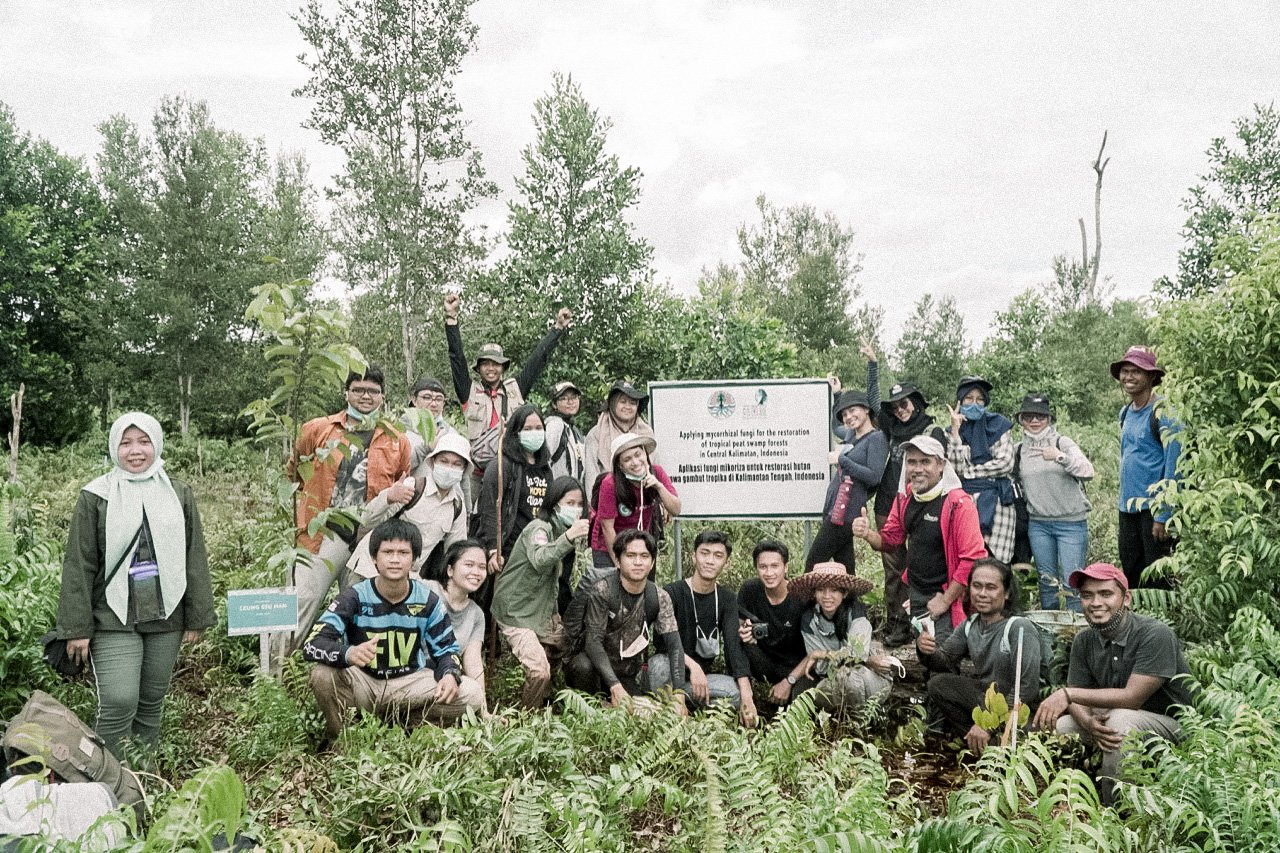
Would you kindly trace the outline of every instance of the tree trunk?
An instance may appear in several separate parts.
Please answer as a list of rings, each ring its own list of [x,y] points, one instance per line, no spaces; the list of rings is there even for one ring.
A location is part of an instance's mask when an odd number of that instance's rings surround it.
[[[1101,233],[1100,216],[1103,173],[1109,161],[1109,157],[1104,161],[1102,157],[1107,140],[1108,131],[1104,131],[1104,133],[1098,154],[1093,164],[1093,168],[1096,174],[1095,197],[1095,243],[1092,261],[1090,265],[1091,289],[1096,297],[1097,285],[1100,267]]]
[[[10,404],[12,419],[12,425],[10,434],[8,438],[10,451],[9,466],[9,481],[15,481],[17,477],[17,468],[19,455],[20,427],[22,413],[23,399],[25,392],[25,384],[20,382],[19,389],[10,398]]]
[[[180,372],[178,377],[180,429],[181,435],[185,437],[189,434],[190,418],[192,376]]]

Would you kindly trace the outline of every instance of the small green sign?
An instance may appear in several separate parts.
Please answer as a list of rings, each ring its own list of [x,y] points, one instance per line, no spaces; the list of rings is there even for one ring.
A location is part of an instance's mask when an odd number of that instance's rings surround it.
[[[232,590],[227,593],[228,636],[281,632],[293,632],[297,630],[298,612],[298,600],[296,587],[291,587],[242,590]]]

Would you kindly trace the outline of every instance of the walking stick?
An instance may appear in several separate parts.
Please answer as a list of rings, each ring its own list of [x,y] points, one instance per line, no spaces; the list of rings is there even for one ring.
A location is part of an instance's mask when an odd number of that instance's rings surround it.
[[[1009,745],[1016,749],[1017,742],[1018,722],[1020,715],[1022,704],[1020,696],[1021,672],[1021,665],[1023,653],[1024,631],[1020,630],[1018,635],[1015,664],[1014,700],[1010,710],[1010,714],[1002,740],[1002,746]]]

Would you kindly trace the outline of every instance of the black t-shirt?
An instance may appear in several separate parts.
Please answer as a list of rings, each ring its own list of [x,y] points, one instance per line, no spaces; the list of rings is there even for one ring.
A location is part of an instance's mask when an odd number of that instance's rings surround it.
[[[517,521],[508,543],[513,545],[520,532],[535,518],[538,511],[541,507],[548,489],[548,479],[545,475],[545,468],[530,467],[525,470],[524,481],[524,492],[517,504]]]
[[[739,612],[740,617],[750,619],[755,625],[762,624],[767,626],[766,635],[756,637],[756,643],[760,650],[773,659],[794,665],[805,657],[806,652],[801,632],[801,618],[805,605],[797,596],[790,595],[780,604],[775,606],[769,600],[762,583],[757,577],[744,581],[738,596]]]
[[[912,500],[906,505],[904,523],[908,537],[907,570],[909,587],[929,595],[941,591],[948,578],[946,558],[940,522],[940,518],[945,498],[944,494],[927,503]]]

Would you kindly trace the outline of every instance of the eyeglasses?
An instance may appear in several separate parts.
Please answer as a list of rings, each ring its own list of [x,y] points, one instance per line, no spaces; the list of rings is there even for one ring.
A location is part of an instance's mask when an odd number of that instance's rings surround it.
[[[381,388],[375,387],[353,387],[347,389],[347,392],[358,397],[366,397],[370,398],[382,396],[383,392]]]
[[[909,397],[904,399],[897,401],[892,404],[893,409],[900,410],[911,408],[913,405]]]
[[[1050,416],[1042,413],[1024,413],[1019,417],[1023,422],[1027,421],[1048,420]]]
[[[446,399],[444,395],[425,392],[420,392],[416,397],[416,399],[429,403],[443,403]]]

